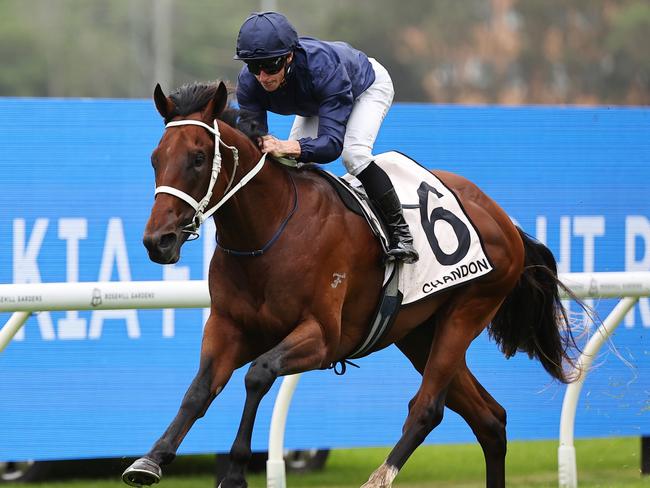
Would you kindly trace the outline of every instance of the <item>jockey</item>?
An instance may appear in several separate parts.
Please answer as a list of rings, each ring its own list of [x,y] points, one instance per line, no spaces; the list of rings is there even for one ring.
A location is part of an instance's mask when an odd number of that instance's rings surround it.
[[[288,140],[280,140],[270,135],[263,136],[259,141],[261,150],[277,157],[290,157],[302,162],[328,163],[341,156],[346,169],[361,182],[389,233],[389,258],[408,263],[416,262],[418,257],[408,225],[404,218],[401,205],[389,177],[373,160],[372,149],[381,124],[392,103],[394,92],[392,81],[386,69],[374,59],[342,42],[327,42],[308,37],[298,37],[297,32],[284,15],[274,12],[250,14],[240,29],[234,58],[245,63],[238,77],[237,95],[238,103],[248,122],[253,120],[264,133],[268,132],[267,111],[285,115],[296,115]]]

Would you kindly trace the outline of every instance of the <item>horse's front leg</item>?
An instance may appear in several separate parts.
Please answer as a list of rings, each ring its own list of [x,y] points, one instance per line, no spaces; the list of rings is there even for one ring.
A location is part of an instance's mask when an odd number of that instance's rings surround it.
[[[244,349],[237,329],[221,323],[217,328],[218,319],[212,315],[206,324],[203,338],[199,370],[183,398],[179,411],[160,439],[155,443],[149,453],[136,461],[124,471],[122,478],[125,483],[132,486],[152,485],[159,482],[162,475],[160,466],[168,464],[174,459],[178,448],[195,421],[203,416],[214,399],[221,391],[231,376],[232,372],[251,358],[242,358]]]
[[[230,467],[220,486],[222,488],[246,488],[245,468],[251,457],[251,440],[254,423],[258,407],[264,395],[269,391],[277,377],[309,370],[321,367],[326,355],[325,342],[321,327],[316,320],[311,319],[302,323],[278,345],[253,361],[245,377],[246,399],[241,421],[236,437],[230,452]]]

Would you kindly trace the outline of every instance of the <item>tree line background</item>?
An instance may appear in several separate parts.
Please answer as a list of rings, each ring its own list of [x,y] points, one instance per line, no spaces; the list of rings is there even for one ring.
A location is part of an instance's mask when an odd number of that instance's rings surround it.
[[[480,104],[575,104],[650,105],[650,0],[637,0],[225,0],[0,0],[0,96],[149,98],[157,81],[168,91],[188,81],[222,79],[235,83],[242,62],[232,60],[238,29],[249,13],[271,6],[287,15],[301,35],[348,42],[386,65],[396,85],[396,101]]]

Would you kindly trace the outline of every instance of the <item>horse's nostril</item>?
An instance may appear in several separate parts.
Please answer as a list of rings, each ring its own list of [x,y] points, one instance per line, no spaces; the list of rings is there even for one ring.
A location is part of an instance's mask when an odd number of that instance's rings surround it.
[[[175,234],[173,233],[167,233],[169,234],[165,234],[160,238],[159,247],[159,248],[164,249],[170,248],[171,247],[175,245],[177,239]]]
[[[143,243],[146,249],[150,250],[154,248],[156,244],[154,239],[152,235],[150,234],[146,234],[143,238]]]

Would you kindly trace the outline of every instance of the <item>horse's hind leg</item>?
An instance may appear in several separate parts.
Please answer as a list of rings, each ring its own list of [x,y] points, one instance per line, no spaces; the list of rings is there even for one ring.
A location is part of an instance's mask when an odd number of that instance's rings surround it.
[[[463,367],[465,353],[471,342],[488,324],[501,303],[501,297],[490,296],[489,291],[479,286],[469,286],[455,296],[446,313],[443,312],[444,319],[436,323],[432,342],[423,372],[423,378],[420,388],[410,404],[409,412],[403,428],[402,436],[385,461],[370,477],[364,488],[388,488],[399,471],[416,448],[423,442],[426,437],[442,420],[449,386],[459,370]]]
[[[235,356],[238,349],[236,341],[220,346],[220,342],[212,340],[215,335],[214,328],[214,317],[206,323],[199,370],[183,398],[179,411],[169,426],[161,437],[154,445],[147,455],[138,459],[123,472],[122,478],[125,483],[132,486],[152,485],[159,482],[162,475],[161,465],[169,464],[175,457],[177,449],[195,421],[204,415],[213,400],[229,379],[238,361]]]
[[[450,385],[447,396],[447,406],[462,416],[471,428],[483,450],[486,466],[486,487],[491,488],[500,488],[505,486],[505,460],[507,444],[506,437],[506,413],[504,409],[482,386],[465,365],[457,374]]]
[[[506,412],[503,408],[482,386],[469,370],[464,361],[448,388],[446,406],[453,410],[463,417],[474,433],[484,453],[486,465],[486,478],[488,487],[498,487],[505,486],[506,424]],[[418,371],[422,374],[426,365],[429,349],[428,345],[432,343],[434,326],[430,324],[417,329],[400,341],[397,345]]]
[[[245,377],[246,399],[239,428],[230,452],[230,458],[231,462],[227,473],[220,486],[222,488],[245,488],[247,484],[244,473],[251,456],[251,440],[254,423],[258,407],[264,395],[269,391],[277,377],[318,368],[322,366],[326,352],[322,329],[319,323],[313,318],[300,324],[278,345],[253,361]]]

